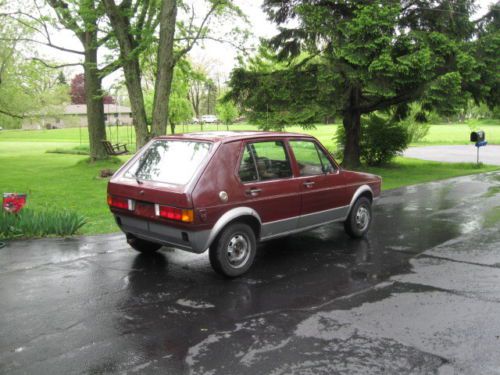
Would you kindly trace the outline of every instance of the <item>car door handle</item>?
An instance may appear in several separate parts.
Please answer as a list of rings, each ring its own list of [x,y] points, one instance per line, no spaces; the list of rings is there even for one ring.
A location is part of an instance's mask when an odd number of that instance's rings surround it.
[[[256,188],[252,188],[245,191],[246,194],[251,196],[254,197],[258,196],[262,190],[263,189]]]
[[[316,183],[312,181],[307,181],[302,184],[307,188],[310,188]]]

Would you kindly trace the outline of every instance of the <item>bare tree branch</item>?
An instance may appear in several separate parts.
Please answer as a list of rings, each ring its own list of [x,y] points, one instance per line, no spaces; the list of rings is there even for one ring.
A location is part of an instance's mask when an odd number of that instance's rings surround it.
[[[5,17],[10,18],[25,27],[33,30],[38,33],[43,34],[41,30],[27,22],[15,16],[24,16],[35,21],[37,21],[37,23],[41,23],[39,21],[35,19],[32,15],[27,14],[23,12],[17,11],[18,12],[8,13],[0,13],[0,17]]]
[[[213,14],[220,4],[217,2],[215,2],[210,9],[205,15],[199,27],[195,36],[188,39],[189,41],[186,47],[182,49],[176,54],[175,61],[177,61],[190,51],[196,43],[200,38],[205,26],[209,19],[212,14]]]
[[[115,60],[110,63],[99,69],[99,75],[102,76],[106,76],[121,68],[122,66],[121,62],[118,58],[117,60]]]
[[[227,44],[246,54],[248,53],[247,49],[237,44],[232,41],[221,38],[214,37],[206,35],[205,36],[199,37],[182,37],[173,39],[176,41],[191,40],[197,41],[208,40],[209,40],[224,44]]]
[[[73,17],[71,17],[69,13],[70,13],[68,4],[62,0],[47,0],[49,4],[53,7],[60,23],[68,29],[73,31],[82,42],[83,42],[84,29],[83,31]]]
[[[1,109],[0,110],[0,114],[3,114],[14,118],[23,119],[25,118],[25,116],[12,113],[8,111]]]
[[[31,60],[36,61],[49,68],[55,69],[59,69],[65,67],[76,66],[80,66],[84,64],[80,62],[78,63],[67,63],[63,64],[55,65],[48,63],[42,59],[38,58],[31,58]]]
[[[34,39],[28,38],[17,38],[19,39],[11,38],[0,38],[0,40],[9,41],[16,41],[14,40],[21,41],[35,43],[45,45],[55,49],[70,53],[84,55],[84,52],[63,47],[54,44],[49,42],[45,42]]]

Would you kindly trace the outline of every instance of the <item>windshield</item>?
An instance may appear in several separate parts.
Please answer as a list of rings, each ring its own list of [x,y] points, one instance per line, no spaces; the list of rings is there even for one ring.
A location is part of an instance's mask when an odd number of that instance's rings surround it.
[[[195,141],[167,140],[158,140],[151,144],[144,154],[134,163],[130,167],[125,174],[125,177],[137,179],[139,181],[151,181],[183,185],[189,182],[196,170],[207,155],[211,148],[211,143]]]

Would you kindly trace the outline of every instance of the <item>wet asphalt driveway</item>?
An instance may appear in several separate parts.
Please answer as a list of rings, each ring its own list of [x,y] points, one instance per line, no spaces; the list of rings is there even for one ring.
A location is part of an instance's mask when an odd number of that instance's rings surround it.
[[[385,192],[375,208],[375,222],[368,237],[360,241],[348,239],[340,225],[332,225],[261,246],[254,268],[244,278],[225,280],[212,272],[207,257],[166,248],[153,257],[138,255],[128,248],[121,234],[85,238],[13,242],[0,251],[0,373],[25,374],[118,373],[209,374],[270,374],[401,373],[478,374],[500,373],[500,173],[461,178]]]

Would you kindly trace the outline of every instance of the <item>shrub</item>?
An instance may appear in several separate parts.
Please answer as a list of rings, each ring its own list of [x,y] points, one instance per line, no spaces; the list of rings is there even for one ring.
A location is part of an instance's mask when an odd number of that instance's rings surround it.
[[[17,214],[11,214],[2,210],[0,213],[0,239],[44,237],[52,235],[61,236],[74,235],[86,222],[86,218],[79,214],[68,210],[57,210],[52,208],[36,209],[25,208]]]
[[[430,127],[430,123],[417,121],[409,118],[401,122],[401,123],[406,129],[408,136],[408,144],[415,143],[421,141],[428,134]]]
[[[389,120],[381,116],[373,114],[366,118],[362,118],[361,123],[360,148],[361,157],[367,164],[372,166],[376,165],[380,165],[388,162],[395,157],[398,153],[403,151],[407,148],[409,141],[408,128],[402,123]],[[345,143],[345,129],[340,125],[337,129],[336,141],[343,147]]]

